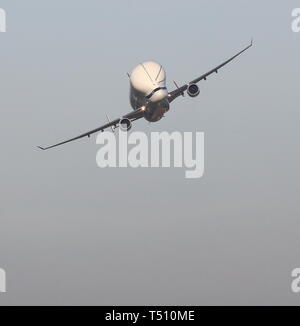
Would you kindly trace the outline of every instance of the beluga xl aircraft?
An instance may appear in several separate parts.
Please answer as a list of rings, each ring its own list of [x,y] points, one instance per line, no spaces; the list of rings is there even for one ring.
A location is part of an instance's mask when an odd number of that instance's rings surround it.
[[[107,118],[108,122],[105,124],[97,128],[84,133],[78,136],[48,147],[42,147],[38,146],[39,149],[45,150],[71,142],[81,138],[88,137],[95,133],[104,131],[105,129],[110,128],[114,131],[118,127],[124,131],[128,131],[131,129],[133,121],[143,118],[150,122],[156,122],[160,120],[170,108],[170,104],[179,96],[184,96],[185,92],[192,98],[197,97],[200,93],[200,87],[197,85],[200,81],[205,80],[213,73],[218,73],[219,69],[223,67],[254,45],[252,40],[251,43],[245,48],[229,59],[199,77],[180,87],[174,82],[176,89],[170,92],[168,92],[166,85],[166,73],[161,65],[153,61],[148,61],[140,64],[128,75],[130,80],[130,102],[133,110],[129,113],[121,117],[111,121]]]

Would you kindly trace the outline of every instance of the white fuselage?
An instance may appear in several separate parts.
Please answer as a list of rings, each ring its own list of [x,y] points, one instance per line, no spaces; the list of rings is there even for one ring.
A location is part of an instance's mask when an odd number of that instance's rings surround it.
[[[151,122],[155,122],[161,119],[169,109],[168,92],[166,86],[166,73],[161,65],[153,61],[147,61],[134,68],[130,76],[130,101],[131,105],[134,110],[144,108],[145,112],[144,118]]]

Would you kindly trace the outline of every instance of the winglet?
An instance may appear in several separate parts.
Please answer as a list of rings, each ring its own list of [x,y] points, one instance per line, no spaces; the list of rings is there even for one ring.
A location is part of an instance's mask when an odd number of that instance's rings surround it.
[[[38,146],[36,147],[44,151],[45,149],[45,148]]]
[[[253,37],[251,39],[251,46],[252,46],[254,42]]]

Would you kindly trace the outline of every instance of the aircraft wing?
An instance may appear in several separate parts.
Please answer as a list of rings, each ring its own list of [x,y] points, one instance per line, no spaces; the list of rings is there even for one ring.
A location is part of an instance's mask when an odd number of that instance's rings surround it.
[[[126,118],[131,120],[134,121],[143,117],[144,116],[144,112],[142,109],[140,109],[133,111],[126,115],[122,117],[109,122],[95,129],[91,130],[73,138],[63,141],[54,145],[48,147],[44,147],[38,146],[38,148],[42,150],[46,150],[65,144],[85,137],[89,137],[93,134],[98,132],[103,131],[108,128],[113,127],[115,128],[119,126],[118,125],[121,119]]]
[[[189,88],[187,87],[191,84],[195,84],[201,81],[202,80],[206,80],[208,76],[209,76],[214,73],[218,73],[218,70],[226,65],[232,61],[237,57],[247,50],[253,45],[253,41],[251,39],[251,43],[245,48],[232,57],[216,67],[212,69],[206,73],[195,79],[187,84],[184,85],[169,93],[168,98],[170,103],[174,100],[179,96],[184,95],[184,92]]]

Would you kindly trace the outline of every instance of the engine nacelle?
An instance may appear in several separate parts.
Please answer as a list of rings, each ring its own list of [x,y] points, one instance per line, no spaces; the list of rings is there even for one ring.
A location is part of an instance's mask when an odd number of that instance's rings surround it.
[[[122,118],[119,123],[119,128],[123,131],[129,131],[132,127],[132,125],[131,120],[130,120],[126,118]]]
[[[200,93],[200,87],[199,89],[198,85],[194,84],[190,84],[188,87],[187,92],[190,97],[195,97],[199,95]]]

